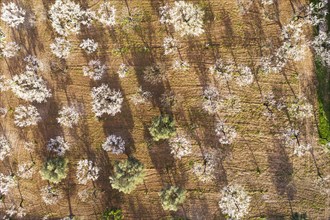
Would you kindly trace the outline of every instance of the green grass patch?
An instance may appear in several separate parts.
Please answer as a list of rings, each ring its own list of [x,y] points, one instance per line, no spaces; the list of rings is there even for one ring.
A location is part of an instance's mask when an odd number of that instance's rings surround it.
[[[318,111],[319,119],[318,129],[320,141],[321,144],[325,144],[329,142],[330,142],[330,125],[329,121],[330,115],[330,102],[328,92],[330,95],[330,85],[329,85],[327,69],[322,63],[320,60],[316,59],[315,64],[315,69],[318,82],[318,86],[317,90],[318,96],[318,103],[319,107]]]

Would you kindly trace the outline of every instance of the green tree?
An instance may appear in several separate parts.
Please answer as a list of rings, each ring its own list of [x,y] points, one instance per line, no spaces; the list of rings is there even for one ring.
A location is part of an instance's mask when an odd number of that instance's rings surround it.
[[[114,175],[109,177],[110,179],[111,186],[115,189],[117,189],[121,192],[129,194],[131,192],[135,189],[137,185],[143,182],[143,179],[145,175],[144,168],[143,164],[136,159],[134,158],[128,158],[127,160],[120,162],[116,162],[114,168]]]
[[[172,186],[170,188],[164,189],[159,193],[161,200],[162,206],[164,210],[177,211],[178,207],[178,205],[183,203],[185,201],[186,197],[186,191],[178,187]]]
[[[51,182],[52,183],[58,183],[67,176],[68,166],[68,160],[65,158],[61,157],[57,157],[55,158],[51,158],[46,161],[40,171],[41,176],[43,180],[47,180]]]
[[[149,131],[154,141],[158,141],[162,139],[168,139],[174,136],[176,133],[175,123],[171,117],[167,115],[161,115],[157,117],[156,117],[153,119],[151,127],[149,127]]]

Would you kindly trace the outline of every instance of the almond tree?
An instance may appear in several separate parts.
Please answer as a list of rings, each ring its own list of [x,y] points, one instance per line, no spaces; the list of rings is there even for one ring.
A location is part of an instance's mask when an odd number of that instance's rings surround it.
[[[9,81],[10,88],[17,97],[30,102],[36,102],[40,103],[45,102],[47,98],[51,97],[51,93],[50,91],[47,87],[45,81],[39,76],[32,71],[27,70],[22,74],[13,76],[12,80]]]
[[[224,144],[232,144],[234,140],[235,140],[237,136],[236,129],[233,127],[224,123],[223,121],[219,120],[218,120],[216,124],[216,130],[215,128],[216,135],[217,135],[219,139],[219,143]]]
[[[197,177],[201,182],[209,182],[215,179],[215,160],[213,155],[208,153],[206,153],[203,157],[203,161],[201,162],[195,162],[193,166],[192,171]]]
[[[84,160],[79,160],[78,163],[77,167],[76,176],[77,179],[79,184],[87,184],[88,179],[89,180],[94,181],[98,179],[99,175],[99,168],[96,166],[95,166],[93,162],[86,159]]]
[[[19,7],[13,2],[9,2],[8,4],[3,3],[2,5],[1,14],[1,19],[11,27],[13,28],[17,28],[19,25],[24,23],[25,19],[26,11]]]
[[[1,136],[0,137],[0,160],[2,161],[7,157],[9,156],[12,150],[12,147],[8,139],[3,135]]]
[[[88,76],[92,79],[94,80],[98,80],[102,79],[103,76],[106,70],[106,65],[101,64],[101,61],[99,60],[91,60],[90,62],[89,60],[88,66],[83,66],[83,74],[84,76]]]
[[[19,127],[26,127],[36,125],[42,119],[36,107],[29,105],[23,106],[25,105],[20,105],[15,109],[14,116],[14,123]]]
[[[104,84],[102,84],[102,85],[98,87],[94,87],[92,90],[92,99],[93,97],[92,105],[92,109],[97,117],[101,117],[103,114],[107,114],[113,116],[118,113],[121,112],[121,109],[123,101],[122,93],[120,91],[112,90],[110,89],[108,85]]]
[[[174,157],[179,159],[192,153],[192,148],[190,140],[189,140],[185,137],[181,135],[170,139],[169,142],[169,144],[171,148],[171,152],[174,156]]]
[[[8,42],[10,43],[5,43],[2,48],[0,46],[0,55],[4,57],[9,58],[15,57],[20,49],[21,49],[19,45],[15,42]]]
[[[81,48],[85,50],[87,54],[90,54],[96,51],[98,47],[98,43],[96,42],[92,39],[86,38],[88,39],[83,39],[82,43],[80,45]]]
[[[221,191],[221,196],[222,196],[219,202],[219,206],[222,212],[223,213],[227,215],[232,219],[238,220],[243,219],[243,217],[247,214],[248,214],[251,198],[240,185],[231,185],[224,187]]]
[[[16,181],[14,177],[15,176],[10,175],[6,175],[2,173],[0,173],[0,195],[7,195],[10,191],[10,189],[16,186]]]
[[[64,36],[67,36],[72,33],[76,34],[80,32],[80,27],[83,14],[83,12],[80,7],[80,5],[73,2],[74,1],[66,0],[56,0],[54,4],[50,7],[49,13],[50,19],[52,26],[57,33]]]
[[[52,52],[56,57],[65,59],[68,58],[69,54],[70,54],[71,46],[72,46],[70,42],[67,40],[63,38],[58,38],[60,37],[54,39],[56,40],[51,44],[50,43],[50,48]]]
[[[116,19],[115,21],[116,15],[116,11],[115,7],[110,4],[109,2],[106,2],[101,4],[97,12],[97,19],[103,24],[107,26],[114,26],[116,23]]]
[[[181,1],[175,1],[173,7],[164,6],[160,8],[161,19],[160,17],[161,23],[171,24],[174,28],[176,32],[178,32],[182,36],[198,36],[204,33],[203,25],[203,21],[204,13],[199,7],[189,2]]]
[[[59,156],[63,156],[68,149],[69,151],[70,146],[64,139],[64,138],[60,136],[57,136],[53,139],[52,137],[47,144],[47,150],[56,154]]]
[[[106,140],[102,145],[103,150],[108,151],[109,151],[114,154],[121,154],[125,152],[125,142],[122,138],[122,137],[114,135],[109,135]]]
[[[80,115],[76,108],[68,106],[64,106],[59,112],[59,117],[57,117],[57,120],[60,125],[71,128],[75,125],[77,125],[79,121]]]

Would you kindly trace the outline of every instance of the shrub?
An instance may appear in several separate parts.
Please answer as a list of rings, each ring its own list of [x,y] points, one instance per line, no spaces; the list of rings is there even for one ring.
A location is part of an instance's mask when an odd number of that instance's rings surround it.
[[[55,158],[51,158],[46,161],[43,166],[41,170],[40,169],[40,174],[43,180],[47,180],[52,183],[59,183],[62,179],[66,178],[68,169],[68,160],[65,158],[61,157],[57,157]]]
[[[186,197],[186,191],[182,189],[181,189],[178,187],[172,186],[168,188],[163,190],[159,193],[161,200],[162,206],[164,210],[177,211],[178,207],[178,205],[182,204],[185,201]]]
[[[109,177],[111,185],[114,189],[118,189],[121,192],[129,194],[130,193],[135,189],[138,184],[142,183],[145,175],[144,167],[143,164],[136,159],[134,158],[128,158],[127,160],[120,162],[116,162],[114,168],[114,175]]]
[[[303,213],[301,214],[296,212],[292,214],[291,219],[292,220],[308,220],[308,218],[306,214],[307,213]]]
[[[124,216],[123,217],[122,210],[120,209],[109,209],[107,208],[102,214],[102,220],[122,220]]]
[[[154,141],[158,141],[162,139],[168,139],[174,136],[176,133],[175,123],[171,117],[167,115],[161,115],[153,119],[151,127],[149,127],[149,131]]]

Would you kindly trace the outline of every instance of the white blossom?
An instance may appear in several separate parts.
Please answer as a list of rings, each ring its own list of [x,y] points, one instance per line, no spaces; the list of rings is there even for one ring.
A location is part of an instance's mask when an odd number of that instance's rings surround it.
[[[173,7],[169,8],[167,6],[160,8],[161,17],[160,20],[163,23],[167,23],[173,25],[176,32],[180,33],[181,36],[188,36],[186,35],[198,36],[204,33],[203,25],[203,21],[204,13],[199,7],[189,2],[181,1],[175,1]]]
[[[0,75],[0,92],[2,92],[6,91],[10,89],[9,83],[8,82],[10,81],[6,80],[7,79],[3,76],[5,75]]]
[[[300,134],[300,131],[296,129],[290,128],[287,129],[283,131],[285,132],[282,133],[282,137],[286,146],[295,148],[299,145],[298,142],[298,138]]]
[[[50,7],[49,13],[50,19],[52,23],[52,26],[57,33],[64,36],[67,36],[72,33],[76,34],[80,32],[80,26],[83,14],[83,12],[80,7],[80,5],[73,2],[74,1],[66,0],[56,0],[54,4]]]
[[[20,206],[12,205],[8,210],[7,208],[6,213],[10,218],[11,219],[16,215],[17,218],[22,218],[27,215],[25,208],[24,208]],[[4,216],[4,218],[5,220],[7,216]]]
[[[11,58],[16,56],[18,51],[20,50],[20,46],[16,43],[14,42],[10,42],[3,45],[5,46],[0,50],[0,55],[5,57],[7,58]]]
[[[250,68],[246,66],[240,66],[239,68],[239,72],[240,74],[236,79],[237,84],[240,86],[244,86],[249,85],[253,83],[254,77]]]
[[[33,162],[28,162],[20,164],[18,166],[17,176],[18,176],[24,179],[28,179],[32,178],[33,174],[36,172],[35,165]]]
[[[6,157],[10,155],[12,148],[10,143],[7,138],[3,135],[1,136],[0,137],[0,160],[3,161]]]
[[[57,117],[57,122],[63,126],[69,127],[70,128],[74,126],[72,125],[77,125],[79,120],[80,116],[79,112],[73,107],[65,106],[59,112],[59,117]]]
[[[121,109],[123,101],[123,97],[121,91],[111,90],[108,85],[104,84],[102,84],[102,85],[98,87],[94,87],[92,90],[92,98],[93,100],[92,105],[92,109],[97,117],[101,117],[103,114],[107,114],[113,116],[118,113],[121,112]]]
[[[266,6],[274,4],[274,0],[262,0],[261,3],[262,5]]]
[[[15,109],[14,116],[14,123],[19,127],[26,127],[36,125],[41,119],[40,115],[36,107],[31,105],[25,105],[27,106],[21,105]]]
[[[209,68],[210,73],[215,75],[221,79],[228,81],[229,81],[233,78],[232,73],[235,68],[234,64],[232,62],[226,63],[221,59],[218,59],[215,63],[214,65]]]
[[[172,138],[169,140],[169,144],[171,148],[171,152],[174,156],[175,157],[179,159],[192,153],[192,148],[191,143],[186,137],[182,136],[179,136]]]
[[[330,66],[330,52],[329,48],[330,46],[330,38],[327,32],[320,30],[317,36],[316,35],[311,43],[310,43],[315,52],[318,57],[320,57],[321,61],[328,66]]]
[[[166,55],[172,54],[176,52],[177,52],[177,50],[179,45],[177,40],[171,37],[165,37],[163,41],[164,53]]]
[[[88,66],[84,66],[83,68],[83,72],[84,76],[88,76],[92,79],[94,80],[98,80],[102,79],[103,76],[106,70],[106,66],[102,64],[100,60],[91,60],[90,62],[89,60]]]
[[[55,153],[59,156],[63,156],[68,149],[69,151],[70,146],[64,139],[64,138],[60,136],[57,136],[53,139],[52,137],[49,141],[47,145],[47,150]]]
[[[130,99],[133,103],[134,105],[143,104],[147,102],[152,96],[151,92],[147,91],[143,91],[142,87],[139,87],[138,91],[130,97]]]
[[[220,96],[219,92],[217,88],[213,86],[209,86],[205,88],[203,92],[203,98],[204,100],[202,106],[203,110],[210,114],[214,114],[218,112],[222,106],[223,102],[222,104],[223,100],[220,97]]]
[[[90,54],[96,51],[98,47],[98,43],[96,42],[92,39],[86,38],[88,39],[83,39],[82,43],[80,45],[81,48],[85,50],[88,54]]]
[[[114,26],[116,23],[116,19],[115,21],[116,15],[116,11],[115,7],[110,4],[109,2],[106,2],[101,4],[97,12],[97,17],[99,21],[103,24],[107,26]]]
[[[13,76],[12,80],[10,80],[10,86],[12,90],[17,97],[22,99],[26,101],[33,102],[35,101],[39,103],[44,102],[45,102],[47,98],[51,97],[51,93],[49,89],[48,89],[44,80],[32,71],[27,71],[22,74]]]
[[[5,175],[2,173],[0,173],[0,194],[3,195],[7,195],[12,187],[16,186],[16,182],[13,176],[11,175]]]
[[[173,63],[173,69],[175,70],[184,71],[188,71],[190,67],[189,63],[187,61],[179,60],[175,60]]]
[[[5,22],[11,27],[15,28],[17,27],[25,21],[25,17],[26,11],[19,7],[13,2],[9,2],[8,4],[3,3],[2,5],[1,14],[1,19]]]
[[[98,179],[99,168],[94,165],[93,162],[86,159],[84,160],[80,160],[78,163],[77,168],[76,177],[80,185],[81,184],[87,184],[87,181],[90,180],[94,181]]]
[[[126,64],[122,63],[119,67],[119,68],[117,72],[118,76],[121,78],[122,78],[126,77],[129,71],[129,68]]]
[[[313,106],[309,103],[308,102],[306,98],[302,96],[301,96],[296,99],[294,99],[292,103],[288,107],[288,111],[290,116],[298,120],[303,120],[301,119],[309,118],[313,116]]]
[[[27,71],[31,71],[38,72],[36,71],[42,67],[42,63],[33,55],[29,55],[25,57],[24,60],[26,63],[26,67],[25,67]]]
[[[114,154],[121,154],[125,152],[125,142],[122,138],[122,137],[114,135],[109,135],[106,139],[106,141],[102,144],[102,148],[106,151],[109,151]]]
[[[298,156],[299,157],[303,156],[304,155],[313,148],[312,147],[310,144],[301,144],[299,145],[295,145],[294,152],[294,154]]]
[[[232,143],[236,138],[237,136],[236,129],[233,127],[224,123],[223,121],[219,120],[218,119],[216,126],[215,132],[219,139],[219,143],[224,144],[232,144]]]
[[[53,205],[57,203],[58,203],[59,200],[63,198],[63,193],[58,189],[54,187],[50,186],[45,186],[39,191],[41,192],[41,196],[44,202],[48,205]]]
[[[67,40],[66,39],[57,37],[53,43],[49,45],[52,52],[56,57],[65,59],[69,57],[71,47],[71,43]]]
[[[192,172],[196,175],[199,180],[203,182],[207,182],[212,181],[215,177],[215,160],[213,156],[211,154],[207,153],[203,156],[203,161],[201,162],[196,162],[194,163]]]
[[[226,214],[227,215],[232,219],[234,220],[238,220],[243,219],[244,216],[248,213],[250,204],[251,198],[240,185],[230,185],[232,186],[227,186],[222,189],[221,192],[222,196],[219,202],[219,206],[221,209],[222,213]]]

